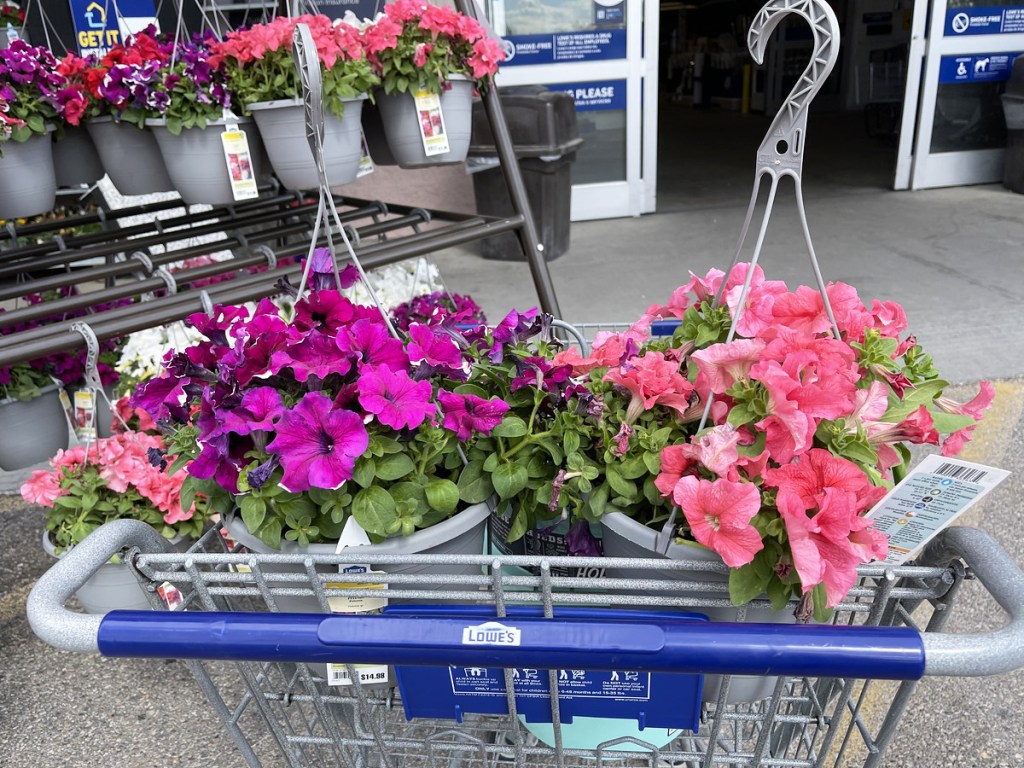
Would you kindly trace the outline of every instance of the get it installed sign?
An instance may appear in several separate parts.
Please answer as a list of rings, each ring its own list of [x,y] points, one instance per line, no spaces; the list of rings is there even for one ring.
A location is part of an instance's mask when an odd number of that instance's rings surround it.
[[[148,25],[157,23],[153,0],[118,0],[115,5],[114,0],[68,0],[76,33],[76,42],[81,56],[92,54],[103,56],[113,47],[122,43],[125,37],[140,31]]]

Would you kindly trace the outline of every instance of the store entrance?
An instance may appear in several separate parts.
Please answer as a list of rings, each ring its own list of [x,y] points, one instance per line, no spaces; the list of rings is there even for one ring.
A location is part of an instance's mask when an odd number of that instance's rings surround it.
[[[811,27],[795,15],[781,25],[770,40],[763,67],[754,63],[747,49],[746,33],[762,2],[739,0],[689,0],[661,4],[658,194],[658,212],[670,212],[746,201],[753,178],[755,152],[776,113],[811,57]],[[840,0],[831,3],[842,28],[839,62],[812,105],[809,117],[804,168],[805,188],[823,192],[854,189],[892,189],[895,170],[898,133],[905,88],[912,8],[908,0]]]

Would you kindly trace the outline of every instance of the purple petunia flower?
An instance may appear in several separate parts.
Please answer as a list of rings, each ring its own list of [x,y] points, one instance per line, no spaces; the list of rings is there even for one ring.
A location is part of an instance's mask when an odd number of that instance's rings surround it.
[[[305,298],[295,304],[294,326],[302,331],[316,330],[329,335],[335,334],[352,320],[354,312],[353,304],[336,290],[324,290],[311,293]]]
[[[368,447],[368,435],[361,419],[356,413],[334,408],[330,398],[319,391],[305,394],[293,409],[285,412],[277,425],[277,434],[266,450],[277,454],[284,470],[281,485],[291,492],[300,492],[315,487],[334,490],[351,478],[355,461]]]
[[[408,331],[411,341],[408,346],[409,360],[414,363],[423,362],[436,368],[462,369],[463,360],[459,347],[450,336],[436,327],[418,324],[414,324],[409,327]]]
[[[469,439],[474,431],[487,435],[500,422],[510,406],[502,400],[487,400],[474,395],[451,393],[442,391],[437,394],[444,417],[443,426],[456,433],[460,440],[464,442]]]
[[[603,555],[602,542],[591,534],[589,521],[583,520],[577,520],[566,534],[565,539],[569,547],[570,556],[591,557],[599,557]]]
[[[431,400],[433,389],[429,381],[413,381],[404,370],[393,371],[384,365],[372,366],[363,366],[358,383],[359,403],[369,413],[375,414],[380,423],[395,429],[419,427],[436,409]]]

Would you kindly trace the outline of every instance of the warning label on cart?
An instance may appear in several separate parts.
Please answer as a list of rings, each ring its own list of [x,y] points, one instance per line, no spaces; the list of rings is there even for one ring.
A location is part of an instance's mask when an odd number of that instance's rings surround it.
[[[896,566],[914,558],[933,537],[1009,476],[1008,471],[936,455],[925,457],[916,469],[891,491],[868,513],[867,517],[875,520],[875,527],[889,537],[889,553],[885,562]]]
[[[556,671],[559,699],[583,697],[638,701],[650,699],[651,674],[632,671],[593,671],[565,669]],[[506,692],[504,670],[499,668],[473,667],[449,667],[452,692],[457,695],[482,696],[505,696]],[[548,671],[531,668],[516,668],[511,670],[514,691],[517,697],[549,697]]]

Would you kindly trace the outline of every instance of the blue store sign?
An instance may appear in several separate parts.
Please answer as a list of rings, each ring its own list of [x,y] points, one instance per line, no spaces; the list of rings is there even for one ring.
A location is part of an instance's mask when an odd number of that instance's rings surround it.
[[[939,83],[996,82],[1008,80],[1014,61],[1021,53],[995,53],[991,54],[944,56],[940,59]]]
[[[612,81],[593,81],[574,83],[551,84],[546,87],[552,91],[562,91],[574,97],[576,112],[616,110],[626,110],[626,80],[614,80]]]
[[[1017,34],[1024,33],[1024,6],[1017,6],[997,7],[967,7],[947,9],[944,35],[949,37],[968,35]]]
[[[570,62],[621,59],[626,57],[626,31],[622,29],[596,30],[546,34],[520,35],[508,35],[503,41],[506,53],[506,59],[502,66],[531,65]]]
[[[115,46],[123,43],[122,32],[130,33],[139,31],[149,24],[156,24],[156,13],[153,0],[119,0],[115,3],[111,0],[69,0],[71,13],[76,33],[76,40],[79,53],[83,56],[91,54],[102,56]]]

